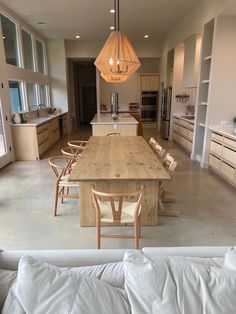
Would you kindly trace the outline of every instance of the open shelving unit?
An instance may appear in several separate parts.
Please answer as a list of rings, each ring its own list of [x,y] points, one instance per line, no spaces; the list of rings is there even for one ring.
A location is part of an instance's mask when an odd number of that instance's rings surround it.
[[[201,164],[202,167],[204,167],[203,152],[204,148],[205,136],[208,126],[207,115],[208,117],[208,103],[209,91],[211,83],[210,77],[211,75],[211,71],[212,51],[215,20],[213,19],[204,26],[202,43],[201,56],[201,64],[200,75],[197,100],[196,114],[195,133],[193,146],[192,159],[198,160]]]

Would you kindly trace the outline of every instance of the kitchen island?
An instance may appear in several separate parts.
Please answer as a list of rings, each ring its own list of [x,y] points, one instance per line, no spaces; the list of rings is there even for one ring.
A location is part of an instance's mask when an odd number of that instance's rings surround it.
[[[105,136],[110,133],[120,133],[126,135],[132,136],[136,136],[137,134],[137,129],[138,121],[128,113],[126,113],[118,114],[118,119],[114,120],[112,118],[111,114],[107,114],[99,113],[101,114],[96,114],[91,122],[92,128],[92,135],[95,136]]]

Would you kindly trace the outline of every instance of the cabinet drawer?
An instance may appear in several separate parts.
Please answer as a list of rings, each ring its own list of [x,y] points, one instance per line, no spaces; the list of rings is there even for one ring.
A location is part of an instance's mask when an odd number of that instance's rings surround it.
[[[220,168],[220,159],[219,159],[214,156],[210,154],[209,157],[209,163],[210,167],[215,168],[219,170]]]
[[[51,130],[54,131],[58,129],[59,129],[59,122],[57,118],[56,118],[54,119],[50,122],[50,124]]]
[[[183,127],[179,127],[179,132],[178,133],[183,136],[187,138],[188,136],[188,129],[187,129]]]
[[[211,138],[219,142],[223,142],[223,136],[213,132],[212,131]]]
[[[210,151],[213,153],[218,154],[216,155],[221,156],[222,152],[222,145],[219,144],[215,142],[211,141],[210,146]]]
[[[184,128],[188,128],[189,127],[189,123],[186,121],[180,119],[179,122],[180,125],[186,127]]]
[[[187,149],[191,154],[192,150],[192,142],[188,141],[187,145]]]
[[[62,115],[62,119],[63,121],[67,120],[67,114],[63,114],[65,115]]]
[[[227,145],[228,145],[236,149],[236,140],[233,140],[226,137],[224,137],[224,144]]]
[[[178,124],[177,126],[176,122],[173,127],[173,130],[178,133],[179,132],[179,128],[180,128]]]
[[[174,122],[175,124],[179,124],[179,122],[180,120],[176,118],[174,118]]]
[[[180,136],[176,133],[174,131],[173,136],[173,140],[177,142],[179,142],[179,138]]]
[[[188,139],[192,141],[193,141],[193,131],[190,131],[189,129],[188,134]]]
[[[40,156],[45,152],[48,150],[49,146],[49,142],[47,141],[45,141],[45,142],[40,145],[39,145],[38,149],[39,153],[39,157]]]
[[[221,171],[224,176],[232,181],[234,180],[235,168],[234,168],[223,162],[221,162]]]
[[[188,125],[189,130],[194,130],[194,124],[190,123]]]
[[[37,135],[38,141],[38,145],[40,145],[46,141],[47,141],[49,137],[47,128],[46,130],[43,131]]]
[[[223,147],[222,155],[224,159],[235,165],[236,165],[236,152],[232,150],[225,147]]]
[[[46,123],[37,127],[37,134],[38,134],[46,130],[48,130],[48,123]]]

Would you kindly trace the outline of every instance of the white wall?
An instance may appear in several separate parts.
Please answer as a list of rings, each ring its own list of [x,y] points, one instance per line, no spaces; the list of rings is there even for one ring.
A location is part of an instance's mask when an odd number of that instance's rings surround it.
[[[103,46],[105,42],[97,41],[85,41],[78,39],[80,40],[66,40],[65,42],[66,54],[66,58],[96,58]],[[162,42],[156,42],[148,40],[144,41],[131,42],[139,58],[140,57],[151,58],[160,57],[162,53]]]
[[[203,25],[214,17],[220,13],[226,8],[231,5],[235,4],[235,0],[198,0],[192,8],[180,21],[170,32],[163,42],[162,61],[161,69],[161,73],[162,81],[166,82],[166,77],[167,55],[168,51],[174,48],[178,44],[182,42],[187,38],[192,35],[201,31]]]
[[[113,92],[118,92],[118,96],[119,110],[128,110],[129,104],[131,102],[139,102],[140,98],[139,91],[139,74],[140,73],[136,72],[125,82],[120,84],[108,83],[104,81],[105,80],[101,78],[100,82],[101,104],[105,104],[106,105],[108,110],[110,110],[110,93]]]
[[[66,68],[66,64],[65,45],[64,40],[48,40],[48,55],[49,73],[50,77],[51,97],[51,104],[55,107],[62,109],[64,111],[68,110],[68,100],[67,89]]]
[[[100,81],[100,100],[101,104],[105,104],[110,111],[110,101],[109,97],[111,92],[119,92],[119,110],[124,111],[129,110],[129,103],[134,102],[140,102],[140,96],[139,79],[140,73],[159,73],[160,69],[160,58],[140,58],[141,66],[126,82],[119,84],[109,83],[105,82],[105,80],[101,78]]]
[[[236,115],[235,89],[236,85],[236,63],[235,59],[236,53],[236,16],[219,16],[216,21],[215,30],[215,34],[213,44],[213,48],[211,70],[211,82],[208,101],[209,103],[209,125],[222,123],[233,124],[233,119]]]

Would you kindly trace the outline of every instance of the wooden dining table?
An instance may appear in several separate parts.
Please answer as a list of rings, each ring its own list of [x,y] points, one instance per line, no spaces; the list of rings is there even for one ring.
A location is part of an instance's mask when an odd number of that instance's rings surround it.
[[[120,193],[133,192],[139,189],[142,184],[144,187],[142,202],[141,225],[158,225],[158,214],[157,210],[158,198],[158,186],[160,181],[166,181],[171,179],[169,174],[164,167],[156,155],[142,136],[91,136],[85,149],[81,155],[81,157],[71,172],[69,177],[69,181],[80,181],[80,198],[79,202],[80,212],[80,226],[95,226],[96,217],[91,192],[91,186],[94,185],[97,190],[109,193]]]

